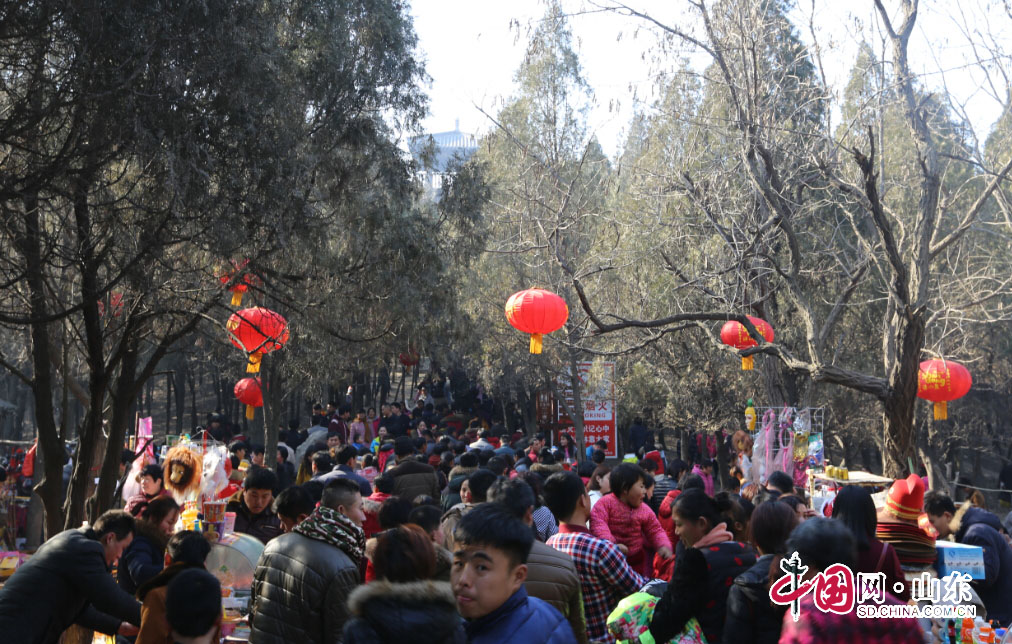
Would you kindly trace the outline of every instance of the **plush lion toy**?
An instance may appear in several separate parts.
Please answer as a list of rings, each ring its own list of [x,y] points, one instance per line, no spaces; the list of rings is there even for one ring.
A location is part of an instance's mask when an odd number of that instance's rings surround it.
[[[181,503],[186,500],[196,498],[200,491],[202,467],[202,459],[201,455],[184,446],[177,446],[169,450],[165,458],[164,473],[164,486],[170,491],[177,502]]]

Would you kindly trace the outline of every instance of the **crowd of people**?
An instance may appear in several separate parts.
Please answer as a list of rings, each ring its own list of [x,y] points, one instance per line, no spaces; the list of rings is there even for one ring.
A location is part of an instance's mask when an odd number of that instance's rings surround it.
[[[254,572],[248,615],[251,642],[454,642],[581,643],[614,641],[608,618],[624,598],[644,590],[657,598],[643,641],[668,642],[696,624],[705,642],[924,642],[922,627],[913,618],[865,619],[818,610],[809,595],[801,601],[797,621],[769,599],[784,556],[797,551],[811,576],[840,563],[857,572],[884,572],[889,603],[909,601],[901,559],[907,552],[887,541],[870,494],[858,486],[843,487],[823,514],[785,472],[772,472],[763,486],[737,480],[720,491],[715,462],[705,457],[690,465],[642,444],[638,461],[607,465],[602,443],[580,450],[570,435],[550,447],[544,435],[522,436],[423,403],[406,415],[397,403],[351,417],[348,409],[315,407],[312,427],[283,433],[274,467],[267,467],[263,451],[239,437],[226,437],[242,485],[227,509],[235,514],[235,529],[266,544]],[[220,587],[203,566],[211,547],[202,533],[176,529],[181,509],[162,484],[163,469],[151,463],[139,472],[139,490],[121,509],[104,513],[92,526],[55,535],[0,589],[0,632],[11,642],[56,642],[67,627],[77,624],[140,642],[217,642],[221,623]],[[890,509],[926,511],[940,536],[984,547],[987,578],[974,583],[989,617],[1007,625],[1012,619],[1012,552],[997,518],[978,507],[960,507],[937,491],[926,494],[914,476],[902,493],[890,491]]]

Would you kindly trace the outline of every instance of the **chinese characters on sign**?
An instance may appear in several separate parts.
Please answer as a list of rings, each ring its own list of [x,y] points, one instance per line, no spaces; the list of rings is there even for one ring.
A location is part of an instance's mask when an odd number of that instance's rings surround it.
[[[589,446],[599,440],[603,440],[608,444],[605,450],[606,456],[614,458],[618,456],[615,406],[614,378],[615,362],[599,363],[601,373],[592,386],[587,386],[594,363],[581,361],[578,365],[578,375],[581,386],[580,390],[584,425],[584,443]],[[568,375],[559,379],[559,394],[565,399],[565,405],[559,403],[557,413],[559,423],[573,423],[565,412],[565,408],[574,409],[575,397]]]
[[[940,579],[924,573],[911,584],[911,596],[914,601],[933,603],[926,606],[886,603],[886,593],[900,594],[904,588],[899,581],[890,589],[886,589],[885,573],[854,573],[848,566],[835,564],[811,577],[807,575],[809,567],[802,564],[799,554],[795,553],[779,562],[784,574],[770,588],[769,595],[772,603],[790,606],[792,618],[797,621],[800,614],[800,599],[811,593],[814,606],[823,612],[847,614],[857,608],[858,617],[867,618],[902,617],[950,619],[975,616],[975,607],[962,604],[973,599],[969,587],[971,576],[956,572]]]

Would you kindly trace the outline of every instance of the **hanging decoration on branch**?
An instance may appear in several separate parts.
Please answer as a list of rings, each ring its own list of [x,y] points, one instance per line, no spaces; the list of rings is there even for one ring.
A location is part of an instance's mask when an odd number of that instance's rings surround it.
[[[246,406],[246,418],[251,421],[254,417],[254,412],[255,408],[263,407],[263,399],[261,386],[259,378],[251,377],[240,379],[234,386],[234,393],[237,399]]]
[[[222,274],[219,279],[223,287],[227,287],[232,293],[231,305],[235,307],[241,306],[244,293],[248,291],[249,287],[254,287],[259,286],[260,282],[259,278],[255,275],[246,271],[245,268],[250,260],[246,259],[239,263],[232,261],[232,269]],[[231,281],[232,285],[228,286]]]
[[[930,360],[921,362],[919,368],[917,397],[933,402],[934,420],[947,420],[947,402],[963,397],[970,389],[972,385],[972,378],[968,370],[959,363],[942,359],[943,360]]]
[[[543,289],[534,288],[515,293],[506,301],[505,314],[509,323],[518,330],[531,335],[530,346],[530,353],[539,355],[542,351],[543,335],[556,331],[564,325],[568,318],[568,308],[565,302],[560,296]]]
[[[289,339],[289,332],[286,319],[278,313],[262,307],[255,307],[241,310],[231,315],[226,325],[232,344],[249,355],[247,373],[259,373],[262,356],[283,347]]]
[[[742,350],[757,346],[757,341],[753,339],[744,325],[735,320],[729,320],[723,326],[720,333],[720,337],[723,344]],[[767,342],[774,342],[774,330],[766,321],[756,317],[748,316],[748,318]],[[752,370],[754,366],[753,356],[742,356],[742,370]]]
[[[417,350],[412,346],[410,346],[407,352],[400,353],[398,357],[400,363],[405,367],[412,367],[418,364],[420,360],[420,356]]]

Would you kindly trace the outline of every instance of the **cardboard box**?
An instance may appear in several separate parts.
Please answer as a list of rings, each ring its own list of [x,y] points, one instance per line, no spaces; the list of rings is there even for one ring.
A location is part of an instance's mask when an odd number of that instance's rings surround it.
[[[938,540],[935,545],[938,556],[935,567],[940,577],[944,577],[954,572],[968,573],[973,580],[980,580],[985,578],[985,573],[983,559],[983,551],[982,547],[961,544],[942,540]]]

